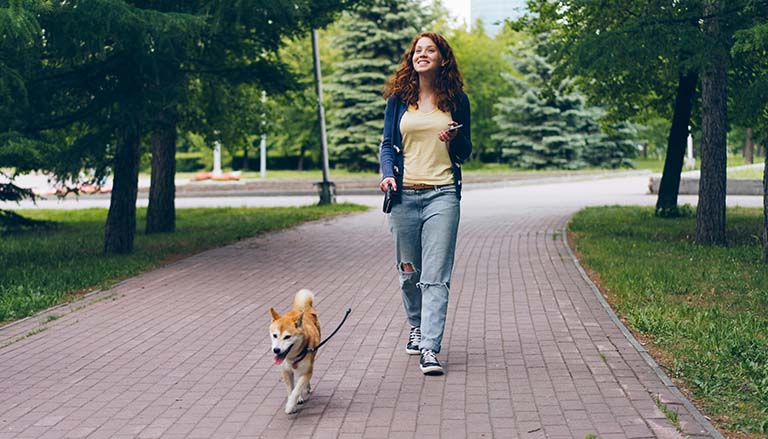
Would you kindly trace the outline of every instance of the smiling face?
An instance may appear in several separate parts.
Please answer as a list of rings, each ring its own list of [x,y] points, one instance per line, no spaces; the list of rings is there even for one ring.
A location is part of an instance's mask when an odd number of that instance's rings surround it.
[[[437,73],[442,66],[443,61],[439,49],[433,40],[427,37],[422,37],[415,43],[412,59],[413,67],[416,72],[421,74],[433,72]]]

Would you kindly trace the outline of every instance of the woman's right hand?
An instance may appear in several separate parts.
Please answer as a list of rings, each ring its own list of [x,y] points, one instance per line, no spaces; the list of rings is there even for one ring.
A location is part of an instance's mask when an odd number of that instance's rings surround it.
[[[386,192],[388,187],[392,187],[393,191],[397,191],[397,187],[395,179],[392,177],[387,177],[380,182],[380,188],[382,192]]]

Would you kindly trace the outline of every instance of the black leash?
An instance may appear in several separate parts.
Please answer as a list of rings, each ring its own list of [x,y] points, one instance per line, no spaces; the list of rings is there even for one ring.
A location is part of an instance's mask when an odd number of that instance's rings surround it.
[[[345,322],[348,316],[351,312],[351,308],[348,308],[342,320],[335,330],[324,340],[317,346],[313,348],[306,350],[309,352],[314,352],[316,351],[332,337],[335,335]]]
[[[345,322],[348,316],[351,312],[351,308],[348,308],[342,320],[334,331],[320,343],[316,347],[312,348],[305,347],[299,355],[292,363],[295,365],[302,361],[307,354],[315,352],[335,335]]]

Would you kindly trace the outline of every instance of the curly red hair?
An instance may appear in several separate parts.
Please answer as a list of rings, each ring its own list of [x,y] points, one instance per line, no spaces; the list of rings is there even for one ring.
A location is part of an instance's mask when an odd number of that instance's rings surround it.
[[[424,32],[415,36],[408,50],[404,54],[398,70],[389,77],[384,88],[384,98],[395,95],[408,105],[412,105],[418,108],[419,90],[419,76],[413,66],[413,58],[417,42],[422,38],[428,38],[438,47],[443,63],[435,82],[435,87],[437,94],[437,107],[443,112],[453,112],[457,110],[459,96],[463,91],[463,80],[456,61],[453,51],[447,41],[442,35],[431,32]]]

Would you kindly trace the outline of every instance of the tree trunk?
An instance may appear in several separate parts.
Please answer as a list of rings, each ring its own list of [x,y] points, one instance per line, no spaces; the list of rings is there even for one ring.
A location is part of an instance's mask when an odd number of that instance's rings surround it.
[[[726,245],[725,227],[726,219],[725,203],[726,199],[727,133],[727,92],[726,88],[727,76],[727,53],[722,43],[717,15],[721,5],[717,0],[705,3],[704,15],[710,17],[705,25],[706,33],[714,43],[710,52],[710,63],[705,70],[702,77],[702,122],[701,167],[696,227],[696,241],[701,244],[716,245]]]
[[[136,228],[136,206],[140,150],[141,128],[138,120],[133,118],[129,115],[129,119],[122,128],[117,142],[114,161],[114,179],[108,215],[105,230],[105,254],[125,254],[132,253]]]
[[[299,156],[297,170],[299,171],[303,171],[304,169],[304,158],[306,150],[306,146],[303,142],[300,147],[300,154]]]
[[[698,76],[694,71],[679,75],[673,117],[668,139],[668,146],[656,207],[656,216],[676,216],[678,212],[677,204],[683,161],[687,145],[688,128],[690,120]]]
[[[753,164],[754,158],[754,152],[753,133],[752,128],[745,128],[745,147],[744,152],[745,162],[748,164]]]
[[[156,118],[151,141],[152,154],[151,165],[151,179],[145,233],[149,234],[158,233],[166,233],[175,231],[175,180],[176,164],[175,159],[177,135],[176,126],[176,113],[172,110],[162,110]]]
[[[249,170],[249,159],[248,155],[249,149],[247,145],[247,143],[244,147],[242,163],[241,168],[244,172]]]
[[[763,246],[764,258],[764,263],[768,265],[768,154],[766,154],[764,169],[763,184],[763,192],[764,214]]]

